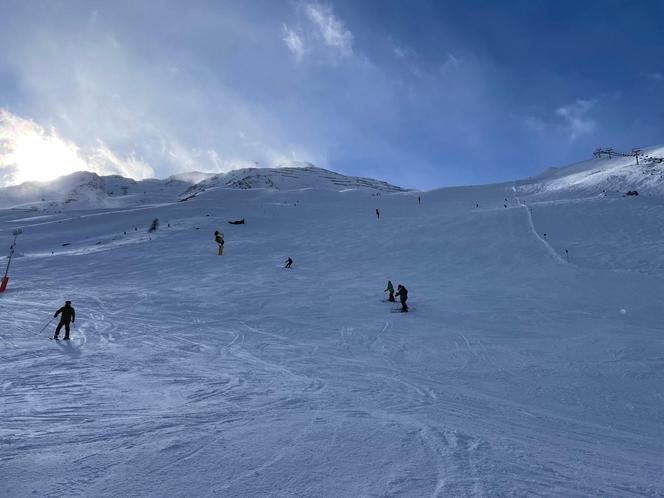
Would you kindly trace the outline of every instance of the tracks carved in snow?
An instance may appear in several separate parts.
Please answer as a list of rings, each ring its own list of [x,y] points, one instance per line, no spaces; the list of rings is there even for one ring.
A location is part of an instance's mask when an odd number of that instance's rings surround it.
[[[566,262],[550,244],[537,232],[533,219],[532,212],[531,208],[517,197],[515,197],[518,204],[525,209],[530,230],[534,235],[542,244],[546,249],[555,261],[560,264],[566,264]],[[516,190],[515,186],[512,186],[513,191],[516,195]]]

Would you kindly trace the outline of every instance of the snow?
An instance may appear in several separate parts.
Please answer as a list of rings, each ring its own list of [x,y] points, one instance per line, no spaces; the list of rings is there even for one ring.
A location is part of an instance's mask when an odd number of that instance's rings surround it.
[[[623,194],[628,190],[637,190],[642,193],[664,196],[664,168],[661,162],[648,161],[647,158],[656,158],[664,161],[664,146],[657,146],[643,149],[640,164],[636,166],[634,157],[620,157],[593,159],[562,168],[551,168],[540,175],[522,182],[519,191],[537,195],[538,200],[544,199],[548,195],[552,195],[556,198],[563,196],[581,196]]]
[[[119,176],[101,176],[91,172],[79,172],[64,176],[51,182],[28,182],[15,186],[0,188],[0,208],[15,208],[30,209],[40,212],[53,212],[100,208],[117,208],[177,200],[187,200],[206,190],[221,188],[246,189],[262,188],[292,190],[308,188],[337,191],[361,189],[379,192],[400,192],[406,190],[388,183],[373,179],[347,176],[305,163],[291,163],[277,168],[245,168],[221,174],[206,173],[195,171],[176,174],[164,180],[152,179],[137,181]]]
[[[323,190],[342,191],[358,189],[374,190],[380,192],[400,192],[406,190],[385,182],[367,178],[345,176],[338,173],[314,166],[308,163],[294,163],[290,165],[277,168],[245,168],[210,177],[192,186],[184,193],[184,197],[191,197],[211,188],[234,188],[241,189],[264,188],[283,190],[294,190],[308,188]]]
[[[146,205],[66,210],[41,219],[32,210],[0,210],[0,238],[8,247],[12,229],[22,226],[8,290],[0,299],[3,347],[0,351],[0,496],[664,496],[664,337],[661,331],[664,266],[662,197],[654,194],[636,197],[596,196],[597,185],[581,189],[572,174],[616,168],[623,158],[580,167],[568,175],[551,173],[516,183],[415,192],[307,188],[299,179],[295,188],[206,188],[186,202],[146,196]],[[38,333],[67,298],[78,311],[70,343],[47,341],[55,323]],[[388,279],[407,286],[413,313],[391,313],[382,293]],[[217,257],[212,233],[218,229],[225,234],[225,256]],[[162,223],[155,235],[146,232],[154,217]],[[288,255],[295,259],[292,270],[282,268]],[[226,221],[245,217],[246,225],[228,225]],[[620,190],[632,187],[626,176]],[[554,180],[568,184],[549,189]]]
[[[152,179],[137,181],[119,176],[102,176],[89,172],[77,172],[60,178],[51,182],[29,182],[19,185],[0,189],[0,208],[22,208],[42,212],[52,212],[105,207],[109,208],[143,204],[147,202],[170,201],[192,185],[189,181],[172,178],[165,180]],[[198,178],[193,174],[192,179]]]

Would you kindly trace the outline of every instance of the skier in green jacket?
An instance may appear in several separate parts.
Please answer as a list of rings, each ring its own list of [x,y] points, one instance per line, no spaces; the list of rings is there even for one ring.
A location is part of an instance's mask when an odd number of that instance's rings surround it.
[[[388,301],[393,302],[395,302],[394,293],[394,288],[392,283],[391,280],[388,280],[387,287],[384,292],[388,292],[389,294]]]

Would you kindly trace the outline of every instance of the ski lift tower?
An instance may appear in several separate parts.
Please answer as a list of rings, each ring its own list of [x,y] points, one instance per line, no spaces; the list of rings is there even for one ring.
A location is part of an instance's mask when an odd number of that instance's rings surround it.
[[[22,233],[22,229],[18,228],[13,230],[12,234],[14,238],[12,245],[10,246],[10,250],[6,267],[4,275],[0,284],[0,294],[6,290],[9,279],[8,274],[9,269],[16,245],[17,237]]]
[[[641,150],[640,148],[633,148],[632,151],[632,156],[633,154],[636,158],[636,164],[639,165],[639,156],[640,156],[642,151]]]

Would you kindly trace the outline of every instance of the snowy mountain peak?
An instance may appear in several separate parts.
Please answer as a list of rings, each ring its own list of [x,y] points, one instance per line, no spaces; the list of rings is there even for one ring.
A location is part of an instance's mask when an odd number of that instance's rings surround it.
[[[592,159],[564,167],[550,168],[540,174],[517,183],[518,191],[523,194],[532,195],[542,198],[554,196],[591,196],[612,193],[624,193],[632,189],[647,194],[664,194],[664,146],[655,146],[642,149],[639,154],[638,165],[636,156],[630,153],[606,152]]]
[[[369,178],[347,176],[306,163],[289,163],[288,166],[276,168],[245,168],[213,176],[194,185],[184,193],[184,197],[191,197],[211,188],[249,189],[262,188],[281,190],[295,190],[309,188],[322,190],[341,191],[351,189],[363,189],[387,192],[401,192],[407,190],[400,187],[381,181]]]
[[[67,205],[75,205],[79,208],[84,208],[121,206],[129,203],[143,203],[149,201],[160,200],[165,197],[174,198],[191,184],[179,181],[168,182],[161,180],[148,180],[138,181],[117,175],[101,176],[93,172],[81,171],[60,177],[50,182],[28,182],[18,185],[0,189],[0,208],[4,208],[21,206],[36,209],[59,209]]]
[[[277,168],[245,168],[221,174],[217,174],[195,171],[176,174],[164,180],[152,179],[138,181],[117,175],[101,176],[93,172],[83,171],[73,173],[49,182],[29,182],[19,185],[0,189],[0,208],[21,206],[36,209],[59,209],[68,205],[75,205],[79,208],[109,207],[173,201],[181,197],[188,198],[211,188],[242,189],[265,188],[279,190],[295,190],[307,188],[335,191],[351,189],[364,189],[388,192],[398,192],[406,190],[376,179],[347,176],[317,167],[309,163],[298,162]]]

